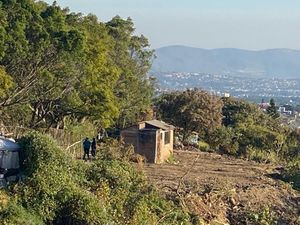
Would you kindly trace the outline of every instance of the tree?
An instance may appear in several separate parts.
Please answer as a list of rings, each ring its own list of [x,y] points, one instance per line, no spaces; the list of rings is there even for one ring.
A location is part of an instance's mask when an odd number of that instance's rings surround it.
[[[5,67],[0,66],[0,101],[6,98],[10,90],[13,88],[14,84],[11,76],[7,74],[4,68]]]
[[[222,108],[223,104],[220,98],[216,96],[201,90],[194,89],[181,92],[178,91],[162,95],[157,101],[156,105],[158,112],[162,119],[178,127],[183,129],[183,141],[185,141],[193,131],[197,132],[205,136],[210,134],[219,127],[221,126],[222,116]]]
[[[84,16],[80,14],[70,13],[68,9],[61,9],[55,2],[51,5],[31,0],[11,1],[1,0],[0,5],[0,110],[2,119],[14,120],[11,115],[22,115],[22,125],[34,128],[64,127],[64,121],[82,122],[88,120],[102,127],[108,127],[114,123],[119,127],[123,127],[138,120],[148,112],[151,107],[153,92],[153,81],[148,77],[153,51],[149,49],[148,40],[143,36],[134,36],[134,26],[131,19],[124,20],[119,17],[114,18],[106,24],[98,21],[97,17],[93,15]]]
[[[0,65],[4,66],[7,73],[14,79],[15,87],[6,98],[0,102],[0,106],[3,107],[21,103],[30,103],[31,91],[38,85],[39,81],[46,72],[51,72],[54,70],[58,70],[63,66],[62,59],[72,54],[80,48],[82,39],[79,32],[68,27],[65,22],[66,12],[62,10],[55,4],[42,9],[40,5],[30,0],[23,0],[21,1],[2,1],[1,10],[6,11],[6,16],[1,20],[5,20],[3,30],[5,39],[4,50],[2,57],[0,61]]]
[[[237,99],[231,97],[229,98],[222,98],[224,105],[222,110],[223,118],[223,122],[222,120],[223,125],[231,127],[234,127],[241,123],[248,122],[246,121],[250,122],[250,120],[255,121],[257,121],[263,113],[260,111],[256,105],[243,100]]]
[[[275,119],[279,117],[280,117],[280,115],[277,110],[277,108],[275,104],[275,102],[273,98],[271,98],[270,101],[270,105],[267,109],[267,114],[270,116]]]
[[[275,120],[262,111],[254,104],[242,100],[231,98],[223,98],[224,105],[223,110],[223,124],[227,129],[221,129],[215,135],[211,136],[211,140],[212,144],[218,144],[221,148],[218,149],[226,149],[227,152],[238,154],[248,154],[248,150],[254,150],[258,155],[262,154],[258,157],[267,157],[271,152],[275,152],[278,155],[283,151],[289,129],[281,125],[280,120]],[[233,147],[227,143],[234,144]],[[232,149],[236,149],[233,152]],[[235,148],[237,145],[238,149]]]
[[[120,76],[114,89],[114,91],[119,103],[120,114],[118,119],[116,122],[116,127],[122,128],[130,124],[136,123],[151,108],[152,99],[154,91],[153,84],[154,80],[149,78],[148,73],[149,69],[150,69],[154,51],[149,49],[149,42],[143,35],[139,36],[134,35],[134,25],[130,17],[125,20],[118,16],[116,16],[110,21],[106,23],[106,25],[108,32],[114,40],[114,50],[112,53],[112,57],[116,65],[117,65],[121,72]]]

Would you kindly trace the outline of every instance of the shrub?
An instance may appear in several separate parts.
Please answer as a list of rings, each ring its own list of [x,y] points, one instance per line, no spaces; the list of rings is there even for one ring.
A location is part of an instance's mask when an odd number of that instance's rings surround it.
[[[0,200],[0,223],[4,225],[8,221],[13,221],[13,224],[72,224],[83,225],[118,224],[190,224],[190,215],[186,213],[177,205],[173,201],[162,198],[156,190],[148,184],[143,174],[135,169],[128,161],[131,150],[119,144],[114,143],[101,152],[96,160],[88,163],[74,160],[60,148],[56,144],[50,137],[34,132],[25,136],[20,142],[24,150],[21,157],[22,168],[27,178],[22,182],[10,187],[12,198],[10,199],[1,193]]]
[[[116,160],[109,160],[105,159],[98,159],[93,166],[88,172],[87,177],[90,182],[91,189],[105,204],[109,213],[112,217],[114,222],[122,221],[126,224],[155,224],[161,217],[165,217],[163,224],[175,224],[172,222],[176,221],[179,223],[185,221],[189,221],[189,215],[181,211],[180,207],[177,206],[171,201],[166,200],[159,196],[155,189],[148,185],[144,175],[140,172],[134,169],[129,163]],[[165,212],[174,212],[164,216]],[[173,214],[177,214],[176,218]]]
[[[270,225],[277,224],[276,217],[275,219],[275,214],[270,208],[266,206],[267,207],[263,207],[260,211],[254,212],[249,212],[247,220],[247,225],[248,223],[251,224],[266,225]]]
[[[78,171],[87,169],[81,166],[83,165],[73,160],[59,148],[53,140],[48,136],[42,135],[36,132],[33,132],[22,138],[20,142],[24,150],[21,159],[22,168],[27,176],[25,182],[15,186],[14,191],[17,196],[17,200],[26,208],[36,212],[45,222],[50,223],[54,221],[75,221],[75,224],[103,224],[105,221],[101,218],[105,218],[105,214],[98,215],[104,212],[104,208],[96,198],[90,193],[86,192],[84,187],[80,186],[84,184],[83,177],[83,172],[79,173]]]
[[[170,154],[170,155],[167,160],[166,163],[173,164],[177,164],[178,162],[175,157],[174,154]]]
[[[30,212],[18,204],[10,198],[7,194],[2,191],[0,191],[0,223],[4,225],[21,225],[25,224],[32,225],[42,225],[43,223],[41,219],[36,215]]]
[[[58,210],[57,215],[53,223],[56,224],[70,224],[83,225],[106,224],[109,220],[108,215],[105,207],[102,202],[97,199],[95,195],[86,191],[80,190],[69,190],[61,194],[63,195],[60,197],[65,199],[65,201],[62,201],[63,203],[62,207],[59,207]]]
[[[233,128],[227,127],[222,126],[214,132],[208,137],[209,144],[213,147],[220,151],[222,153],[233,155],[237,155],[239,150],[238,135]]]
[[[248,159],[253,160],[259,162],[266,162],[264,163],[276,162],[278,159],[276,153],[271,151],[264,150],[256,148],[251,145],[250,145],[246,147],[245,154]]]
[[[198,148],[202,151],[209,151],[210,147],[209,144],[203,141],[199,141],[198,144]]]
[[[298,164],[293,165],[288,168],[283,174],[283,179],[284,181],[292,183],[293,187],[298,190],[300,190],[300,162],[299,160]]]
[[[113,160],[113,159],[121,161],[128,161],[132,158],[134,157],[134,150],[133,146],[126,146],[124,142],[121,142],[115,139],[113,139],[109,138],[108,140],[107,138],[105,145],[101,147],[101,151],[98,152],[98,157],[96,158],[100,159]]]

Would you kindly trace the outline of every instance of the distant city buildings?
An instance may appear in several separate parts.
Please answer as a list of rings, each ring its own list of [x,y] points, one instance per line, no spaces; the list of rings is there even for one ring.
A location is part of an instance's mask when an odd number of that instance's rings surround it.
[[[161,73],[155,75],[159,85],[157,89],[157,94],[178,90],[184,90],[194,88],[202,89],[223,97],[229,97],[231,96],[249,101],[255,102],[261,110],[266,111],[269,106],[270,106],[269,101],[272,97],[275,101],[283,121],[283,124],[288,126],[293,129],[300,129],[300,118],[299,114],[300,110],[300,80],[294,79],[291,80],[287,79],[277,79],[273,78],[269,79],[265,79],[257,77],[247,77],[223,75],[218,75],[198,73],[186,73],[174,72],[172,73]]]
[[[290,104],[295,105],[300,105],[300,79],[278,79],[272,78],[268,79],[256,77],[222,75],[198,73],[171,72],[169,73],[159,73],[155,74],[159,85],[157,89],[157,93],[168,92],[178,90],[184,90],[192,88],[198,88],[206,90],[220,96],[227,96],[228,92],[231,96],[248,100],[256,103],[260,103],[262,98],[267,100],[274,98],[278,105]]]
[[[282,106],[278,108],[280,109],[278,110],[281,114],[286,115],[288,116],[293,115],[293,111],[291,110],[287,110],[286,107]]]
[[[225,98],[229,98],[230,97],[230,93],[224,93],[224,96]]]

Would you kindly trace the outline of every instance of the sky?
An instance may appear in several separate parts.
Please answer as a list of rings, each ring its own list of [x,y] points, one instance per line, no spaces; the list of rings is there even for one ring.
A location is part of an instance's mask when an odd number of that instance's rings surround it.
[[[172,45],[183,45],[208,49],[219,48],[237,48],[253,50],[257,50],[275,48],[283,48],[300,49],[300,0],[57,0],[58,4],[63,7],[68,7],[72,11],[86,14],[91,13],[97,15],[100,21],[106,22],[116,15],[119,15],[124,18],[131,17],[135,23],[136,33],[145,35],[149,40],[152,48],[157,48]],[[54,2],[50,0],[45,1],[49,3]]]

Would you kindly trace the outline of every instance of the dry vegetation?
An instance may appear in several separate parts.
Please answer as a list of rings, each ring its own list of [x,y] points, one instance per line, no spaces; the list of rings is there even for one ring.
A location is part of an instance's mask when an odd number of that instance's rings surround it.
[[[254,162],[216,154],[212,153],[205,153],[182,151],[174,151],[174,159],[172,163],[158,165],[148,164],[144,166],[144,170],[150,181],[154,184],[167,196],[171,198],[177,198],[186,210],[204,219],[204,222],[211,224],[300,224],[300,193],[292,189],[290,185],[279,180],[272,179],[269,175],[279,173],[280,168],[270,164],[261,164]]]

